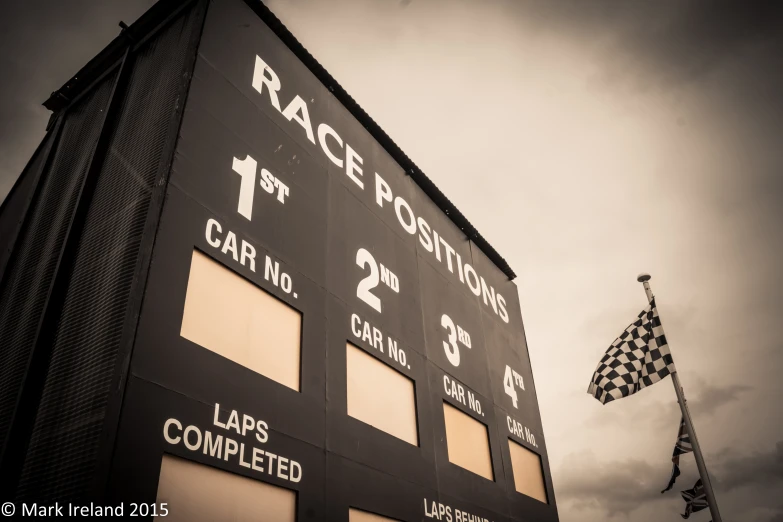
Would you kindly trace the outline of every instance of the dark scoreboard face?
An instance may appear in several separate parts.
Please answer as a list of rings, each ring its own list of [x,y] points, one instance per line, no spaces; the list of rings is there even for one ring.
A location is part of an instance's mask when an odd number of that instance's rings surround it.
[[[167,502],[169,517],[231,517],[244,509],[267,514],[265,520],[426,520],[557,521],[546,449],[528,356],[516,287],[450,220],[243,0],[215,0],[210,4],[182,125],[138,329],[110,489],[116,499]]]

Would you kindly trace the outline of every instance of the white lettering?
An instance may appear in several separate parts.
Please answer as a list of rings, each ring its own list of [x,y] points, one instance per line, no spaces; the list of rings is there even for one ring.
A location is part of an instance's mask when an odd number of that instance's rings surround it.
[[[362,158],[358,155],[350,145],[346,144],[346,173],[361,189],[365,189],[363,183],[356,175],[362,176],[362,170],[360,166],[363,162]]]
[[[281,282],[280,286],[283,291],[287,293],[290,293],[292,288],[292,281],[290,275],[284,272],[281,276]]]
[[[281,456],[278,459],[278,466],[277,477],[284,479],[288,479],[288,475],[285,473],[288,468],[288,459]]]
[[[299,463],[295,461],[291,460],[290,463],[291,467],[290,468],[289,481],[296,483],[300,482],[302,475],[302,469]]]
[[[241,443],[240,445],[239,462],[240,466],[246,467],[247,468],[251,468],[251,466],[250,462],[245,462],[244,459],[244,451],[245,447],[244,443]]]
[[[213,230],[217,229],[216,230],[218,234],[222,233],[222,229],[219,223],[214,219],[210,218],[207,223],[205,234],[207,242],[211,247],[218,248],[220,245],[220,240],[216,239],[213,239]]]
[[[230,251],[235,262],[239,260],[238,254],[237,247],[236,235],[230,230],[227,235],[226,240],[223,245],[221,251],[224,255]]]
[[[250,416],[246,414],[243,414],[242,419],[242,435],[245,437],[248,429],[252,430],[255,426],[255,420]]]
[[[165,422],[163,432],[165,440],[170,444],[178,444],[182,438],[178,436],[172,437],[169,434],[169,426],[174,425],[180,432],[182,429],[182,425],[177,419],[171,418]]]
[[[505,300],[502,295],[498,293],[497,295],[497,299],[499,311],[499,314],[501,318],[505,323],[509,323],[509,317],[505,305],[506,305]]]
[[[447,256],[447,266],[449,271],[453,274],[452,259],[452,255],[455,254],[455,250],[444,240],[441,235],[440,240],[442,244],[446,250]]]
[[[368,342],[368,343],[372,344],[371,327],[369,323],[365,322],[363,326],[363,330],[362,341]]]
[[[301,125],[305,130],[308,139],[313,143],[315,143],[312,126],[310,120],[309,113],[305,101],[298,95],[296,95],[286,108],[282,111],[282,115],[291,121],[292,119]],[[301,111],[301,117],[299,114]]]
[[[192,451],[196,451],[200,448],[202,440],[202,435],[200,430],[196,427],[191,425],[186,428],[183,435],[183,441],[186,448]],[[196,444],[190,444],[188,434],[190,433],[196,433]]]
[[[383,207],[383,201],[392,202],[392,193],[390,188],[388,184],[382,179],[380,175],[376,172],[375,174],[376,178],[376,203],[381,207]]]
[[[412,210],[409,205],[405,200],[398,196],[395,199],[395,212],[400,223],[404,230],[410,234],[416,234],[416,222]],[[410,223],[406,223],[405,218],[403,218],[401,211],[402,207],[405,209],[410,219]]]
[[[266,430],[268,430],[268,426],[266,422],[260,419],[257,423],[256,428],[257,432],[255,436],[259,442],[263,443],[267,442],[268,438],[268,434]]]
[[[424,517],[447,522],[489,522],[489,520],[480,516],[471,514],[466,511],[454,508],[446,505],[440,502],[433,501],[429,501],[424,497]]]
[[[354,313],[351,318],[351,324],[352,332],[356,338],[361,338],[361,331],[358,327],[361,321],[358,315]]]
[[[226,429],[231,430],[231,429],[235,430],[237,434],[241,433],[240,429],[238,413],[236,410],[232,410],[228,421],[226,424]]]
[[[238,451],[239,447],[236,441],[232,440],[233,439],[225,438],[226,445],[225,443],[224,460],[228,462],[228,457],[231,455],[236,455]]]
[[[281,110],[277,94],[281,87],[280,80],[274,71],[258,56],[256,58],[254,72],[252,83],[252,87],[261,93],[265,84],[267,87],[272,105],[279,111]],[[268,78],[265,73],[269,73]]]
[[[264,451],[257,448],[253,448],[252,469],[256,471],[263,472],[264,470],[261,465],[263,461],[262,455],[264,455]]]
[[[176,445],[182,443],[186,449],[226,461],[232,457],[240,466],[260,472],[266,472],[271,475],[294,482],[299,482],[303,474],[301,465],[295,460],[253,447],[239,440],[235,440],[201,429],[194,425],[189,425],[183,429],[182,423],[173,417],[164,422],[163,431],[164,438],[169,444]],[[268,424],[262,420],[256,421],[251,415],[238,413],[232,409],[228,422],[224,424],[219,420],[219,405],[215,404],[214,412],[212,421],[214,425],[237,432],[243,438],[254,432],[257,440],[264,444],[268,439]],[[265,455],[268,460],[268,465],[263,467]],[[275,472],[275,459],[277,463]]]
[[[215,404],[213,422],[214,425],[224,429],[226,428],[225,424],[219,421],[219,404],[217,403]]]
[[[326,136],[332,136],[342,148],[343,146],[343,141],[340,137],[330,126],[325,123],[321,123],[318,127],[317,133],[319,142],[325,154],[337,167],[342,168],[344,163],[343,160],[334,155],[328,147],[326,141]]]
[[[260,185],[268,194],[272,194],[274,190],[274,185],[276,179],[272,173],[266,169],[262,168],[261,173]]]
[[[372,343],[375,348],[378,349],[382,350],[383,346],[382,335],[381,331],[376,328],[373,328],[373,343]]]
[[[429,235],[431,231],[430,227],[426,221],[422,218],[420,216],[417,221],[420,233],[419,236],[419,240],[422,245],[428,252],[432,253],[434,249],[432,241]]]
[[[274,185],[278,188],[278,192],[277,197],[278,201],[283,204],[285,203],[285,197],[289,195],[289,187],[282,183],[279,179],[275,179]]]
[[[245,160],[240,160],[234,156],[231,170],[241,175],[241,179],[237,212],[248,220],[252,219],[253,200],[255,185],[257,163],[251,156],[247,155]]]
[[[244,267],[246,265],[246,261],[249,261],[249,266],[251,271],[255,272],[255,260],[256,252],[254,247],[245,241],[242,241],[241,263]]]
[[[471,291],[477,296],[481,295],[481,290],[478,276],[472,266],[466,263],[464,266],[465,275],[467,280],[467,283]],[[472,282],[471,279],[471,274],[472,276]]]
[[[269,468],[268,470],[271,475],[272,469],[274,465],[274,461],[278,456],[268,451],[267,450],[266,454],[269,460]]]
[[[216,435],[213,440],[211,432],[205,430],[205,441],[203,451],[205,455],[208,454],[212,457],[216,458],[220,458],[222,451],[222,442],[223,438],[222,435]]]
[[[267,255],[265,266],[265,274],[264,276],[266,280],[270,280],[270,275],[272,281],[275,286],[279,286],[279,263],[275,261],[273,265],[271,258]]]
[[[481,285],[484,304],[488,306],[488,296],[491,303],[492,307],[496,314],[498,313],[498,309],[497,305],[496,296],[494,288],[490,286],[488,287],[483,277],[480,278]]]

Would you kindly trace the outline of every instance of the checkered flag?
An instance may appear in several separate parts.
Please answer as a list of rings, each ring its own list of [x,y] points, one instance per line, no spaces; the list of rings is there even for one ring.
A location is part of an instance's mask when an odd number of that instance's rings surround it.
[[[681,421],[678,432],[678,437],[674,449],[672,459],[673,464],[671,476],[668,485],[661,493],[664,493],[672,488],[676,479],[680,475],[679,464],[679,456],[693,451],[689,435],[687,431],[684,418],[681,418]]]
[[[636,320],[611,345],[601,360],[593,376],[588,392],[603,404],[635,393],[641,389],[654,384],[675,371],[674,365],[653,299],[648,307],[641,312]]]
[[[703,487],[702,480],[698,479],[695,485],[692,489],[682,491],[681,494],[686,503],[685,513],[681,515],[683,519],[688,519],[692,513],[700,511],[709,507],[705,491]]]

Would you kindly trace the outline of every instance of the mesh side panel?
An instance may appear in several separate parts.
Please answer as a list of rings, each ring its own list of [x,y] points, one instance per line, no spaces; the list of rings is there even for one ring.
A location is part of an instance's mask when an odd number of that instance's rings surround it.
[[[34,182],[45,158],[45,154],[48,143],[53,138],[51,133],[46,136],[21,174],[19,179],[0,207],[0,259],[2,259],[3,253],[9,248],[19,222],[25,209],[26,202],[34,187]],[[0,281],[2,278],[2,273],[0,273]]]
[[[85,223],[54,345],[48,373],[17,495],[20,500],[78,502],[87,500],[96,465],[110,389],[147,214],[172,115],[175,107],[194,19],[190,12],[172,24],[140,50],[135,60],[129,83]]]
[[[42,187],[22,232],[0,296],[0,446],[5,442],[38,325],[63,242],[74,208],[76,199],[98,137],[100,126],[114,79],[110,78],[96,88],[70,111],[64,124],[61,137],[52,163],[42,182]]]

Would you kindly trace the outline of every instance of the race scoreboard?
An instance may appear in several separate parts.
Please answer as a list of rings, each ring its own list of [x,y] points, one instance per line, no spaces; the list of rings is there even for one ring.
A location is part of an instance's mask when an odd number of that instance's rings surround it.
[[[107,483],[105,505],[145,502],[143,516],[176,520],[355,521],[557,521],[557,511],[516,286],[479,244],[424,190],[357,116],[282,38],[263,7],[243,0],[211,0],[206,9],[151,256],[126,377]]]

